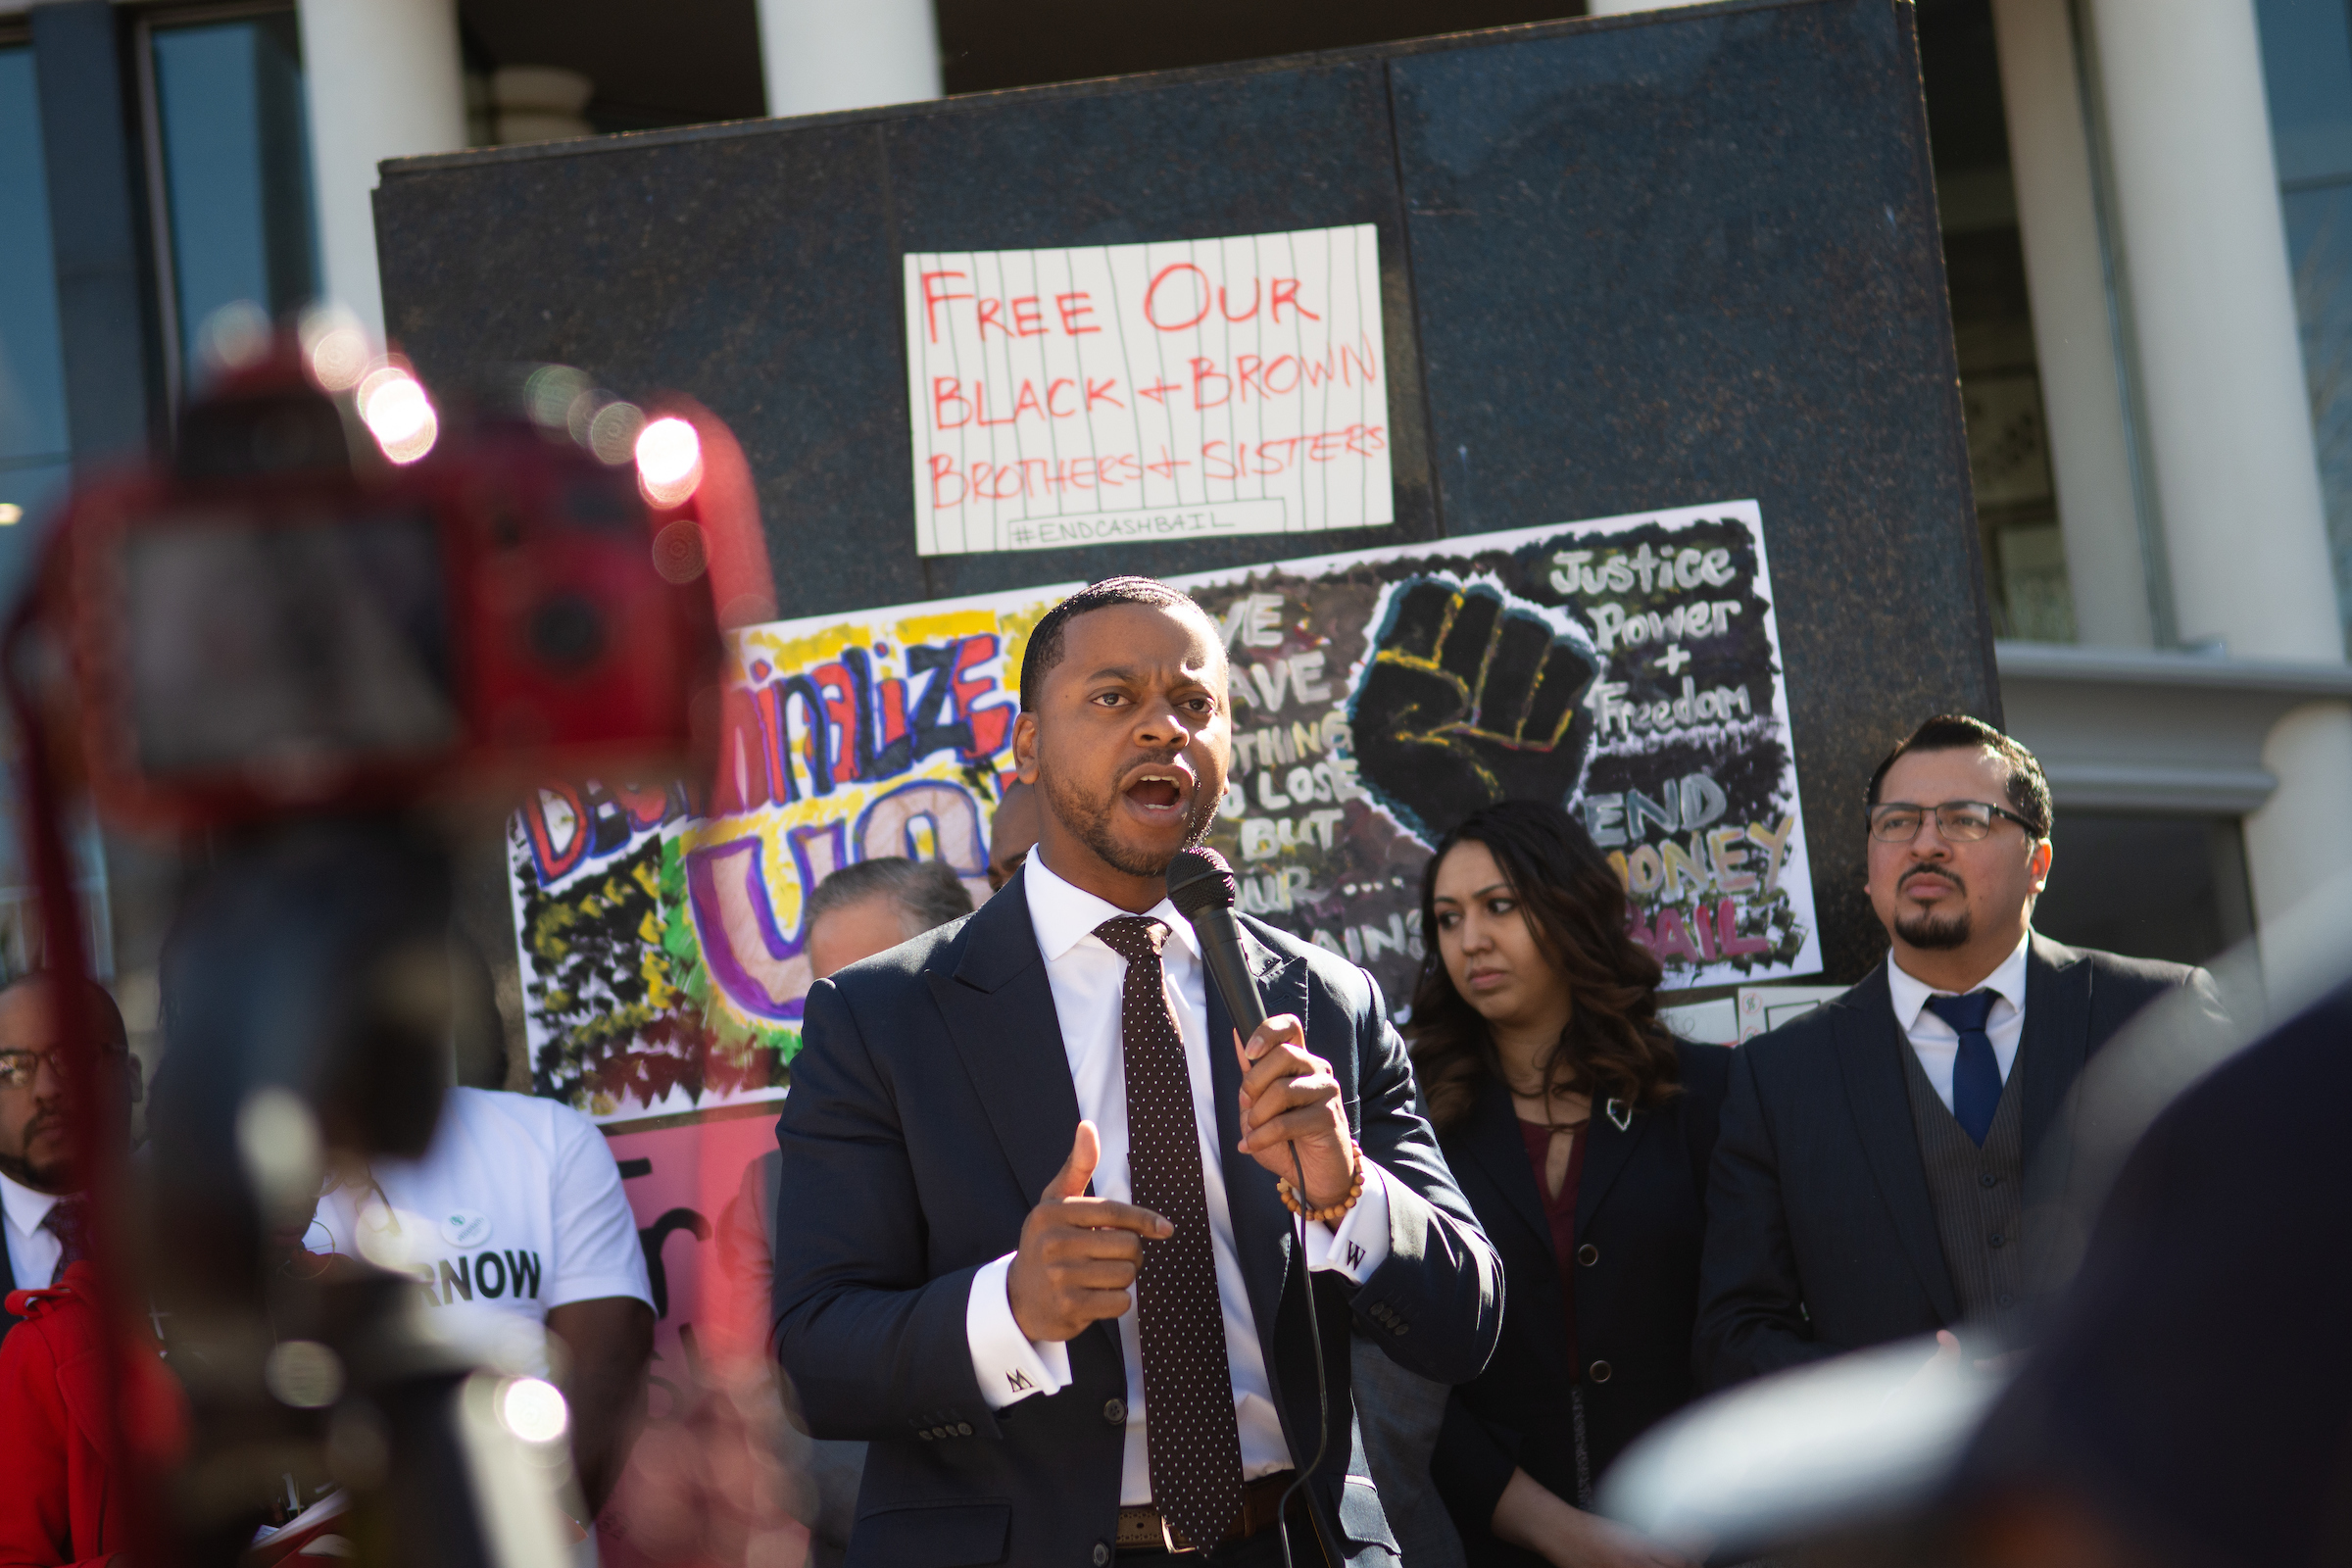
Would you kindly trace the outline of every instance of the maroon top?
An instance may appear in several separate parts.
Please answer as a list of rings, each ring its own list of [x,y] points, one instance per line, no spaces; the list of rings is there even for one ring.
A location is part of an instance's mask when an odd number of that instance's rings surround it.
[[[1547,1163],[1552,1131],[1548,1125],[1521,1119],[1519,1123],[1538,1192],[1548,1220],[1562,1290],[1566,1358],[1574,1379],[1583,1377],[1577,1351],[1574,1272],[1576,1215],[1581,1174],[1590,1134],[1589,1124],[1576,1129],[1567,1170],[1557,1195],[1546,1192]]]

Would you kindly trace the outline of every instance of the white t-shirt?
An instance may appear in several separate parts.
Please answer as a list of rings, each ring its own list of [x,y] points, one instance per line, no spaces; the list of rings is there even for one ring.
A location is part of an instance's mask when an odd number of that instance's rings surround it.
[[[583,1300],[628,1296],[652,1303],[648,1275],[636,1224],[606,1138],[582,1114],[549,1099],[460,1087],[449,1092],[431,1147],[420,1161],[375,1160],[371,1185],[336,1188],[321,1199],[307,1247],[358,1256],[416,1276],[433,1324],[474,1352],[518,1371],[546,1372],[543,1325],[550,1308]]]

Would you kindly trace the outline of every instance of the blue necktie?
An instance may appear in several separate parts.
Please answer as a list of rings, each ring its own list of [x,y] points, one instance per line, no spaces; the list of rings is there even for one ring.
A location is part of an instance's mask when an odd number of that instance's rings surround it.
[[[1986,989],[1960,996],[1931,996],[1925,1005],[1953,1027],[1959,1036],[1952,1082],[1952,1107],[1955,1118],[1978,1146],[1983,1147],[1993,1122],[2003,1088],[1998,1064],[1985,1025],[1996,996]]]

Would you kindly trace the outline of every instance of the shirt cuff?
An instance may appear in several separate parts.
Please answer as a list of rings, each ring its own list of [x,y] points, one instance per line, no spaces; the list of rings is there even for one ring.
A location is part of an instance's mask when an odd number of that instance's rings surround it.
[[[1364,1161],[1365,1187],[1353,1207],[1343,1217],[1336,1231],[1326,1223],[1311,1221],[1306,1225],[1310,1269],[1340,1271],[1360,1287],[1385,1262],[1390,1250],[1390,1208],[1385,1173],[1368,1158]]]
[[[979,1390],[992,1412],[1033,1396],[1057,1394],[1071,1382],[1067,1346],[1058,1342],[1032,1342],[1021,1332],[1010,1307],[1007,1291],[1009,1269],[1015,1255],[1008,1253],[981,1267],[973,1276],[967,1299],[966,1322],[968,1348]]]

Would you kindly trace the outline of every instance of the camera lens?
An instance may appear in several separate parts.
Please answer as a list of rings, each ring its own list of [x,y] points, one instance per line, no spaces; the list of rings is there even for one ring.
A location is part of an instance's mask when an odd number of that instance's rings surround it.
[[[603,616],[596,606],[579,595],[567,594],[549,599],[535,610],[530,620],[530,641],[533,651],[544,662],[569,673],[596,662],[602,656],[606,638]]]

